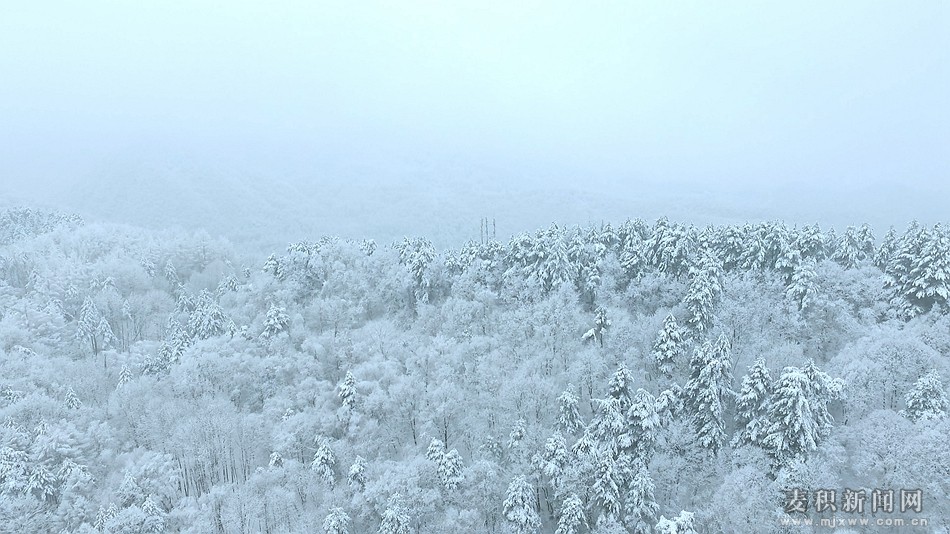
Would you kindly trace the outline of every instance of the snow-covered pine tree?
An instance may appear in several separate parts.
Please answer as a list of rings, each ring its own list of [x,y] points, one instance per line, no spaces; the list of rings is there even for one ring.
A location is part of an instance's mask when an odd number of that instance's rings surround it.
[[[511,531],[521,534],[535,533],[541,525],[541,521],[535,505],[535,493],[534,489],[525,476],[517,476],[509,485],[506,493],[506,497],[503,503],[503,516],[509,524]]]
[[[736,398],[736,431],[732,445],[737,446],[746,444],[759,445],[769,429],[768,424],[769,401],[772,391],[772,379],[765,361],[759,357],[749,368],[748,372],[743,378],[741,386]]]
[[[626,493],[625,511],[626,515],[624,522],[633,534],[648,534],[652,531],[652,527],[657,519],[656,515],[659,509],[654,497],[655,486],[645,463],[637,461],[633,467],[633,475]]]
[[[884,272],[892,259],[896,255],[899,249],[899,237],[893,225],[885,235],[880,246],[877,250],[873,257],[873,264]]]
[[[426,458],[435,463],[438,475],[441,483],[445,489],[452,491],[456,490],[464,479],[463,476],[463,464],[460,456],[457,450],[446,451],[445,444],[440,440],[433,438],[431,441],[426,453]]]
[[[779,465],[786,465],[797,459],[802,459],[817,448],[820,437],[820,432],[809,393],[812,387],[810,378],[798,367],[786,367],[774,387],[771,402],[769,406],[769,428],[762,442],[763,447]]]
[[[915,422],[923,420],[936,420],[945,417],[950,407],[947,396],[938,371],[935,369],[930,371],[915,382],[914,387],[905,395],[906,408],[901,411],[902,415]]]
[[[596,460],[594,480],[591,486],[591,493],[593,501],[602,510],[595,523],[600,524],[610,520],[620,521],[623,517],[626,491],[628,482],[631,478],[631,472],[630,458],[622,454],[616,456],[608,451],[597,455]]]
[[[858,232],[853,226],[849,226],[843,235],[836,243],[832,259],[847,269],[855,268],[865,257],[864,246],[859,239]]]
[[[323,523],[323,527],[325,534],[349,534],[349,528],[351,520],[349,516],[343,508],[335,507],[330,510]]]
[[[141,508],[145,517],[142,526],[142,532],[149,534],[157,534],[166,532],[166,514],[154,501],[151,494],[148,494],[142,504]]]
[[[691,365],[691,377],[687,383],[685,390],[688,404],[691,408],[692,418],[699,444],[714,453],[718,453],[726,438],[725,432],[724,415],[727,398],[732,394],[730,387],[732,380],[731,370],[732,368],[727,339],[721,335],[715,346],[709,343],[698,349]]]
[[[583,339],[586,341],[597,341],[602,347],[604,342],[604,336],[611,323],[607,316],[606,308],[598,307],[595,311],[594,326],[583,335]]]
[[[438,467],[438,471],[443,487],[450,491],[456,491],[464,479],[463,472],[464,467],[461,456],[455,448],[446,452]]]
[[[310,465],[310,469],[318,474],[319,477],[329,486],[333,486],[335,479],[334,469],[336,461],[335,456],[328,440],[324,439],[317,439],[319,445],[314,455],[314,457]]]
[[[631,403],[633,393],[632,388],[634,381],[634,376],[625,363],[621,362],[620,366],[611,376],[608,382],[608,396],[620,402],[619,409],[625,412],[629,407]]]
[[[338,395],[343,406],[348,409],[354,409],[356,402],[356,381],[352,372],[348,371],[340,385]]]
[[[584,508],[583,501],[575,494],[571,494],[563,501],[560,511],[557,528],[554,534],[581,534],[588,526],[587,517]]]
[[[78,317],[76,338],[81,342],[88,344],[94,356],[99,354],[103,350],[111,345],[115,341],[115,337],[109,323],[101,313],[93,300],[87,297],[82,304]]]
[[[814,225],[806,225],[799,231],[794,244],[800,253],[803,259],[811,259],[817,262],[825,258],[825,251],[824,247],[825,237],[821,230],[820,225],[816,224]]]
[[[509,439],[506,446],[509,449],[519,448],[527,433],[527,429],[526,427],[527,423],[525,419],[519,418],[515,422],[509,435]]]
[[[430,241],[424,238],[410,238],[406,237],[403,241],[394,245],[399,254],[400,261],[408,272],[410,279],[410,289],[415,302],[426,303],[430,300],[431,279],[429,273],[429,266],[436,257],[436,251]]]
[[[844,388],[843,382],[839,379],[834,379],[819,369],[815,364],[810,358],[801,369],[809,379],[809,387],[807,392],[812,405],[812,409],[819,434],[819,439],[823,439],[830,435],[833,428],[833,418],[830,413],[828,406],[830,402],[839,398]]]
[[[648,463],[652,457],[654,448],[661,426],[661,422],[656,410],[656,398],[641,387],[635,394],[627,414],[628,425],[632,448],[637,458],[644,463]]]
[[[289,325],[289,317],[284,307],[272,303],[269,307],[266,313],[263,326],[263,330],[259,336],[261,340],[268,340],[278,335],[286,330]]]
[[[684,300],[684,305],[688,313],[686,324],[699,337],[709,330],[713,323],[714,317],[714,307],[722,290],[721,281],[722,265],[712,252],[706,251],[700,258],[696,265],[690,268],[689,275],[690,280]]]
[[[365,472],[366,471],[367,463],[363,457],[358,455],[349,469],[347,475],[348,483],[361,491],[364,491],[367,480]]]
[[[579,400],[576,393],[576,387],[570,383],[557,399],[559,410],[558,418],[556,424],[557,429],[569,435],[584,427],[583,421],[580,415],[578,406]]]
[[[560,494],[561,478],[562,474],[566,466],[569,456],[566,442],[561,432],[555,431],[553,435],[545,441],[544,447],[541,453],[535,455],[533,459],[533,463],[540,473],[549,480],[551,487],[555,490],[555,494]]]
[[[818,281],[814,260],[808,259],[802,261],[795,267],[791,276],[790,282],[786,290],[786,297],[793,302],[800,311],[805,311],[809,306],[812,300],[817,293]]]
[[[123,364],[119,374],[119,378],[117,384],[116,389],[121,389],[123,386],[131,381],[133,377],[131,370],[127,365]]]
[[[206,339],[226,333],[228,321],[222,309],[215,299],[214,295],[209,290],[202,290],[195,299],[195,306],[189,317],[188,327],[192,337],[199,339]]]
[[[672,519],[667,519],[662,515],[655,528],[655,534],[698,534],[695,525],[694,513],[691,512],[681,511],[680,515]]]
[[[409,508],[403,503],[403,499],[399,493],[394,493],[388,500],[387,506],[382,515],[380,526],[378,530],[378,534],[410,534],[411,530],[411,517]]]
[[[82,402],[77,396],[73,388],[71,386],[67,388],[64,403],[67,409],[80,409],[82,406]]]
[[[667,378],[672,378],[676,365],[677,361],[682,355],[684,351],[684,339],[675,318],[672,314],[668,314],[660,331],[653,345],[652,356],[657,369],[661,374]]]

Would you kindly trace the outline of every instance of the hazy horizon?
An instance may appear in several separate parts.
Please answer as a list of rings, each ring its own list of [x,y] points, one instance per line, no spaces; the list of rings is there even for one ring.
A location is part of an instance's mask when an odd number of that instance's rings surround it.
[[[739,4],[646,6],[615,2],[584,8],[564,3],[349,4],[340,2],[265,4],[185,2],[148,6],[97,1],[51,9],[41,3],[0,8],[0,167],[6,202],[75,210],[90,219],[153,226],[180,225],[270,246],[290,238],[329,233],[383,239],[423,232],[446,244],[476,236],[479,217],[495,217],[508,234],[551,223],[574,224],[666,215],[698,224],[769,219],[840,226],[867,221],[879,228],[946,219],[950,136],[950,9],[945,3],[802,3],[766,6]]]

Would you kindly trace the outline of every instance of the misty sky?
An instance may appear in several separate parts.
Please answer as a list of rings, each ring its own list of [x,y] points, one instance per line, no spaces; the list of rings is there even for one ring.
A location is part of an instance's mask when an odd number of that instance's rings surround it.
[[[122,1],[45,2],[0,2],[0,181],[25,198],[51,189],[74,191],[126,179],[167,180],[172,168],[178,180],[230,179],[306,183],[307,202],[333,202],[319,191],[361,187],[335,196],[342,203],[374,192],[373,179],[415,194],[443,180],[443,197],[476,178],[485,189],[594,190],[611,199],[656,198],[654,205],[673,201],[657,192],[695,188],[729,199],[749,191],[749,212],[737,203],[738,217],[770,217],[756,199],[768,199],[778,218],[795,213],[793,204],[821,197],[802,217],[835,219],[826,212],[843,203],[829,194],[860,193],[872,220],[891,210],[899,225],[919,212],[924,219],[943,216],[950,185],[950,4],[934,0],[907,2],[518,2]],[[149,200],[124,193],[124,202],[141,207]],[[540,218],[558,216],[556,206]],[[354,206],[334,206],[342,214]]]

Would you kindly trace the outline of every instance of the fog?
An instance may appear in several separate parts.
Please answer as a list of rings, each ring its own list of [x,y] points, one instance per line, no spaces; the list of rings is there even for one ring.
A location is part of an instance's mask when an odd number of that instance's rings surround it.
[[[867,221],[878,227],[946,219],[950,162],[950,5],[934,0],[915,2],[664,3],[474,2],[90,2],[7,2],[0,9],[0,203],[75,210],[90,220],[205,229],[253,247],[274,247],[293,239],[330,234],[388,240],[406,234],[424,234],[443,246],[478,236],[479,217],[493,217],[504,235],[556,222],[569,224],[667,216],[700,224],[772,219],[840,226]]]

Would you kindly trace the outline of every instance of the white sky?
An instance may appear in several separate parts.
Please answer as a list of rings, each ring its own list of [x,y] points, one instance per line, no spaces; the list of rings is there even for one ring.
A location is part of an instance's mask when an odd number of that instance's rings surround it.
[[[926,216],[947,211],[935,197],[950,192],[950,5],[944,1],[676,2],[434,1],[430,2],[220,1],[32,1],[0,2],[0,182],[12,183],[14,191],[37,191],[48,185],[91,184],[117,166],[139,173],[143,159],[161,167],[181,163],[233,175],[274,176],[338,186],[356,173],[384,169],[388,180],[408,184],[462,168],[482,168],[488,186],[550,179],[560,188],[585,188],[591,182],[614,197],[635,196],[650,183],[685,189],[691,183],[729,195],[746,189],[781,196],[788,191],[860,190],[877,209],[887,205],[894,189],[920,192],[916,205],[893,205],[902,223],[918,209]]]

